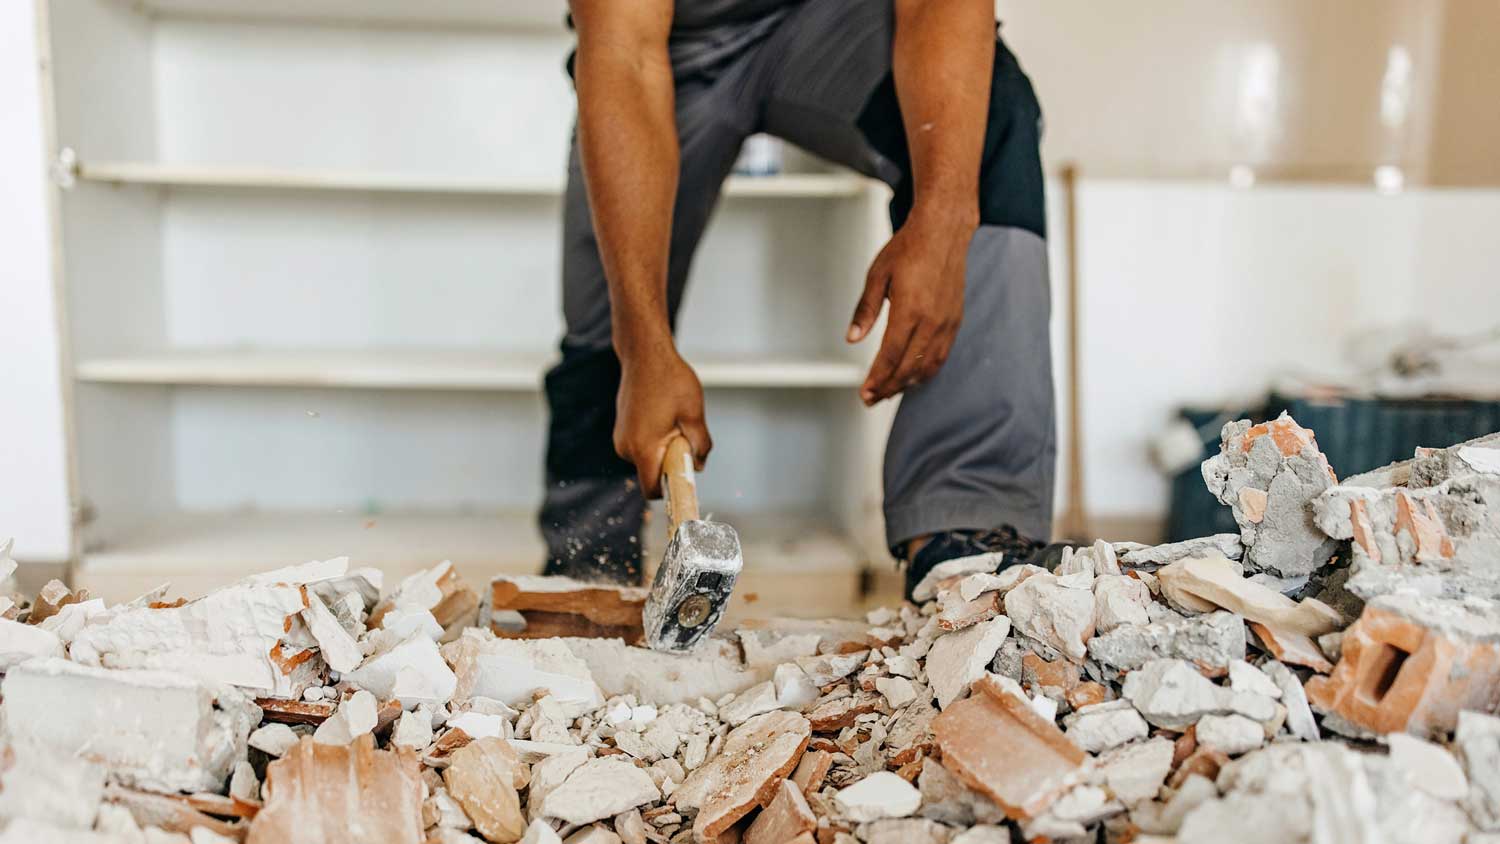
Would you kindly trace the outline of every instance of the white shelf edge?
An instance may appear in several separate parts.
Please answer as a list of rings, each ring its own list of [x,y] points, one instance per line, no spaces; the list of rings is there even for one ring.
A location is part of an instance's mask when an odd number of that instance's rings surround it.
[[[274,353],[234,352],[188,352],[81,360],[75,367],[74,377],[81,382],[130,385],[316,388],[522,392],[539,391],[547,360],[509,357],[499,353],[466,352],[446,353],[361,353],[327,352]],[[706,388],[840,388],[857,386],[863,380],[864,370],[857,363],[833,360],[705,361],[693,364]]]
[[[151,17],[282,22],[291,24],[414,27],[483,27],[512,31],[560,34],[567,32],[564,22],[567,6],[558,0],[522,0],[518,2],[481,4],[464,0],[425,0],[421,3],[411,3],[407,0],[277,0],[257,2],[235,2],[231,0],[119,0],[122,4]]]
[[[182,164],[124,161],[79,162],[76,175],[82,180],[107,184],[214,189],[326,191],[538,197],[561,196],[565,184],[559,177],[516,177],[494,178],[453,175]],[[859,195],[868,180],[858,175],[841,173],[801,173],[759,177],[732,176],[725,187],[726,196],[750,198],[841,198]]]
[[[129,529],[84,551],[79,565],[94,572],[170,575],[227,568],[248,573],[316,558],[348,555],[352,566],[387,567],[404,563],[431,566],[448,556],[461,565],[495,565],[493,573],[537,570],[542,561],[544,547],[535,527],[535,512],[529,509],[363,513],[357,510],[255,511],[174,511],[134,522]],[[741,513],[713,514],[743,531],[748,567],[760,562],[775,569],[854,570],[863,566],[864,558],[852,536],[827,527],[827,521],[802,513]],[[654,553],[660,553],[659,541],[648,525],[648,537]]]

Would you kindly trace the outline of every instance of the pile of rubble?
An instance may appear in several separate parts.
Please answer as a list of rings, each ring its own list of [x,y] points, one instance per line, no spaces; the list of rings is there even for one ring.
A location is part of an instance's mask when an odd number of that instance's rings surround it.
[[[482,600],[446,563],[383,592],[380,573],[335,560],[267,572],[193,601],[165,600],[164,589],[112,608],[52,583],[32,602],[6,605],[0,621],[4,746],[0,753],[0,842],[278,842],[667,844],[714,841],[762,844],[1000,844],[1011,841],[1500,842],[1500,435],[1437,451],[1339,483],[1310,433],[1285,416],[1268,424],[1231,423],[1203,475],[1242,532],[1156,547],[1104,542],[1066,553],[1054,572],[988,554],[942,563],[916,588],[916,604],[874,611],[863,621],[765,621],[726,631],[692,655],[661,654],[638,647],[643,592],[551,578],[497,577]]]

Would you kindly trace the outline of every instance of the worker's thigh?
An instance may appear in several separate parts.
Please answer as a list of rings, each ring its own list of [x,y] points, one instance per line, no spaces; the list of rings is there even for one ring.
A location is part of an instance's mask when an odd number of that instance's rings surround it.
[[[743,84],[748,95],[758,100],[757,122],[749,129],[774,134],[830,160],[886,182],[895,189],[890,212],[898,229],[910,211],[913,186],[909,150],[892,72],[894,13],[891,0],[810,0],[787,18],[760,48]],[[981,224],[1018,227],[1045,237],[1044,194],[1038,148],[1041,114],[1032,86],[1013,55],[997,35],[980,178]]]

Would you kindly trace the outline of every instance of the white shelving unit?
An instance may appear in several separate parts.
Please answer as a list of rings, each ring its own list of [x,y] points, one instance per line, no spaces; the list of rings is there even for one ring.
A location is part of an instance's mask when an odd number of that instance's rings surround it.
[[[117,600],[169,579],[189,594],[258,569],[342,553],[397,575],[450,557],[479,581],[498,571],[536,571],[544,553],[534,522],[542,488],[546,413],[539,386],[560,339],[561,196],[574,101],[563,63],[572,44],[559,0],[49,0],[45,36],[59,159],[74,162],[61,180],[62,264],[78,538],[75,581]],[[864,411],[854,394],[872,348],[849,348],[840,339],[868,263],[886,234],[884,189],[791,150],[784,175],[732,178],[695,265],[678,338],[705,385],[717,449],[702,483],[705,504],[726,511],[746,539],[747,591],[765,610],[825,614],[855,605],[868,564],[880,560],[878,454],[889,415]]]

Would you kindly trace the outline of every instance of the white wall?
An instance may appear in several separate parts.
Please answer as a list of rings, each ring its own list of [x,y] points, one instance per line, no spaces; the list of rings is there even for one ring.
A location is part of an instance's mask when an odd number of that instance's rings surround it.
[[[1250,402],[1263,395],[1280,375],[1334,377],[1348,373],[1347,345],[1354,333],[1415,320],[1441,332],[1475,332],[1500,323],[1500,290],[1495,269],[1500,263],[1500,191],[1429,190],[1385,197],[1365,188],[1280,185],[1238,191],[1220,183],[1102,180],[1082,182],[1079,200],[1079,249],[1082,293],[1083,405],[1087,505],[1093,517],[1153,520],[1166,514],[1167,482],[1148,462],[1147,444],[1181,405]],[[1054,268],[1056,344],[1063,341],[1064,278],[1060,261]],[[1054,184],[1054,253],[1061,248],[1060,198]],[[1058,359],[1059,393],[1066,360]]]
[[[71,548],[58,321],[55,307],[46,161],[47,153],[34,4],[28,0],[0,4],[0,314],[5,319],[0,331],[0,479],[0,542],[12,534],[16,537],[15,556],[25,561],[56,562],[68,558]]]

